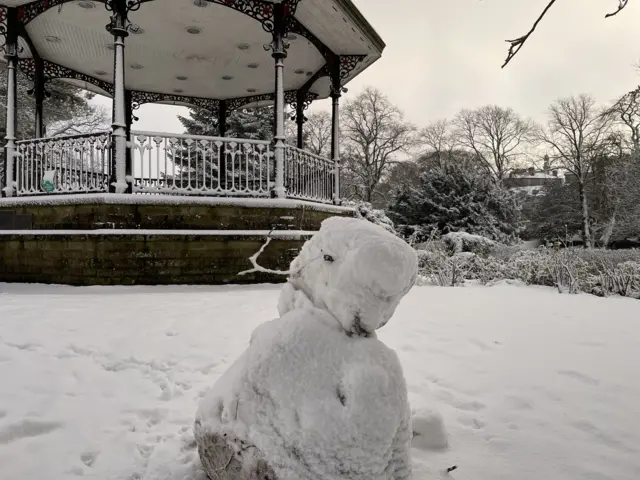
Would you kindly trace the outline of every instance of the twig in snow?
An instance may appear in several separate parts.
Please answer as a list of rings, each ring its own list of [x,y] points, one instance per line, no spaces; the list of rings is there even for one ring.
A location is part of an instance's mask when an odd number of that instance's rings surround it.
[[[446,469],[446,473],[448,474],[452,472],[458,468],[457,464],[452,466]]]
[[[290,275],[291,273],[289,270],[285,271],[268,269],[261,266],[257,263],[258,257],[263,253],[266,248],[270,243],[273,237],[268,236],[272,233],[270,232],[261,248],[252,256],[249,259],[253,267],[251,269],[238,273],[238,276],[244,275],[252,273],[265,273],[279,275]]]

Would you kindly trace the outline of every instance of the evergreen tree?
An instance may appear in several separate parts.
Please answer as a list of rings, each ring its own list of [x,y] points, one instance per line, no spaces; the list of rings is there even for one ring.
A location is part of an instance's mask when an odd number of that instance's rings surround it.
[[[224,137],[230,138],[264,140],[271,140],[273,136],[274,114],[273,107],[265,107],[249,109],[242,109],[232,112],[227,118],[227,130]],[[185,129],[185,133],[192,135],[215,136],[219,136],[218,121],[218,115],[203,109],[191,109],[189,117],[178,117]]]
[[[501,187],[489,177],[455,164],[451,164],[441,168],[436,168],[422,173],[418,186],[405,185],[396,190],[388,208],[389,217],[398,225],[419,226],[423,231],[443,234],[461,231],[481,235],[496,241],[509,242],[517,235],[519,226],[519,209],[515,196]]]
[[[174,155],[174,161],[179,167],[179,180],[175,183],[182,186],[186,180],[193,188],[215,189],[219,187],[243,189],[251,182],[261,182],[266,187],[268,173],[255,158],[242,155],[232,155],[226,148],[219,159],[217,153],[199,151],[196,145],[189,142],[182,142]],[[250,139],[271,141],[273,137],[274,111],[272,106],[257,108],[236,110],[227,117],[225,137],[239,139],[236,148],[241,149],[242,140]],[[178,116],[188,135],[220,137],[218,115],[203,109],[191,109],[189,117]],[[172,184],[173,179],[167,183]],[[220,161],[220,173],[218,167]]]

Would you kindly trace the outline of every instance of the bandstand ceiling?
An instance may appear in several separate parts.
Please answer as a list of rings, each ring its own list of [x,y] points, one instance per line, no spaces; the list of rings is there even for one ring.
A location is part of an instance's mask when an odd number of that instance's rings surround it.
[[[271,54],[262,47],[271,41],[271,34],[265,31],[257,20],[224,5],[196,0],[153,0],[142,4],[139,10],[130,12],[130,21],[140,27],[139,33],[132,33],[125,40],[126,88],[130,90],[223,100],[272,93],[274,89],[274,69]],[[333,53],[339,55],[367,55],[344,80],[345,85],[380,57],[384,44],[348,0],[299,0],[295,17],[307,32],[316,37],[316,44],[299,34],[291,35],[285,66],[285,90],[298,90],[310,81],[325,66],[326,59],[316,45],[323,44]],[[113,75],[113,38],[105,28],[111,15],[100,1],[69,1],[48,9],[26,24],[26,31],[36,51],[42,59],[111,84]],[[320,76],[309,90],[322,98],[329,97],[329,78]],[[99,93],[109,93],[76,78],[73,83]],[[15,7],[31,3],[23,0],[0,0],[1,5]],[[22,57],[30,56],[28,44],[23,39]]]

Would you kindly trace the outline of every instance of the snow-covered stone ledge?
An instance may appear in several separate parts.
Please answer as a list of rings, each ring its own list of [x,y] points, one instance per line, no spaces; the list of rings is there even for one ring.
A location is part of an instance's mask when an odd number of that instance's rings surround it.
[[[0,199],[0,208],[35,205],[64,205],[97,204],[150,205],[181,205],[232,206],[260,208],[287,208],[294,209],[301,208],[330,213],[351,215],[355,212],[354,208],[323,204],[300,200],[288,199],[215,197],[156,195],[108,194],[73,194],[71,195],[61,195],[5,198]]]
[[[0,230],[0,236],[107,236],[172,236],[189,237],[211,236],[216,237],[242,237],[263,238],[268,237],[272,239],[293,240],[307,239],[314,235],[317,231],[295,230],[177,230],[141,229],[104,229],[82,230]]]

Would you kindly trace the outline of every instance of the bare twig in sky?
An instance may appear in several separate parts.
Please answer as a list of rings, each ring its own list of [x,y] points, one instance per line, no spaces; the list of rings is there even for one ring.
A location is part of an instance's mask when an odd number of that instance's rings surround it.
[[[502,66],[503,69],[513,58],[519,51],[536,29],[538,25],[548,12],[552,6],[556,3],[557,0],[550,0],[529,31],[524,35],[512,40],[506,40],[506,42],[510,44],[509,50],[506,58]],[[618,0],[618,8],[613,12],[606,14],[605,19],[616,15],[626,7],[629,0]]]
[[[540,15],[531,28],[526,34],[520,37],[513,40],[506,40],[510,45],[506,60],[505,61],[502,66],[503,69],[519,51],[530,36],[535,30],[540,22],[544,17],[556,1],[557,0],[551,0]]]
[[[605,18],[608,18],[617,15],[621,10],[625,8],[628,3],[628,0],[619,0],[619,4],[617,10],[613,12],[606,15],[605,14]]]

